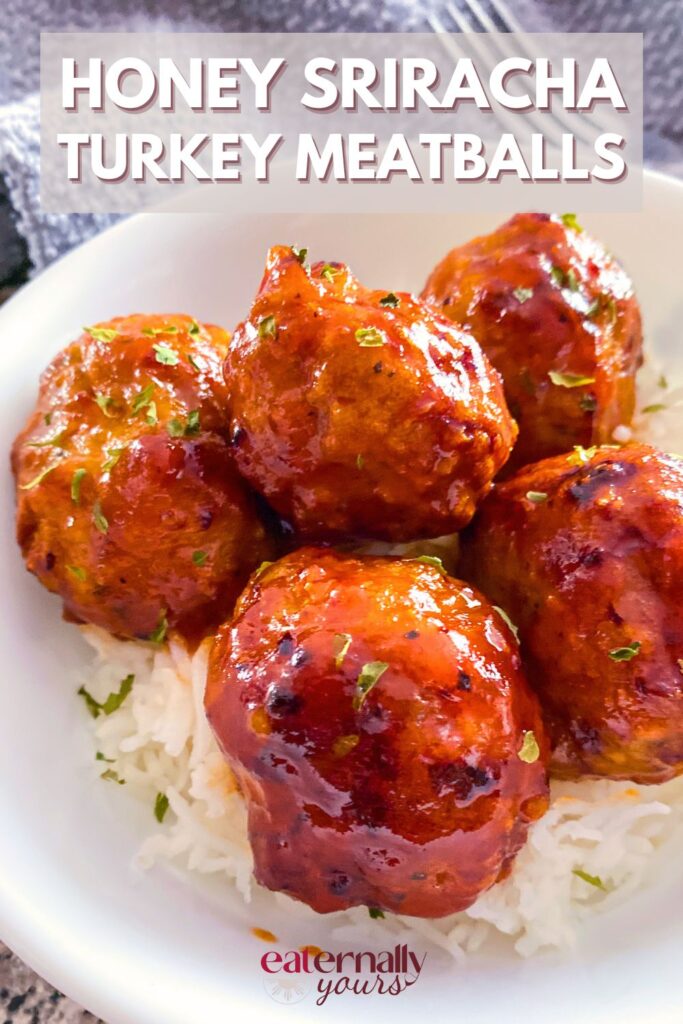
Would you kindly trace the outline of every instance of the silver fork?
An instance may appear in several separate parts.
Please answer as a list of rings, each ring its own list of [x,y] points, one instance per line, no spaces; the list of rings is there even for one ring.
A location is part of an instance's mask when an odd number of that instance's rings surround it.
[[[496,34],[501,31],[478,0],[463,0],[469,12],[469,17],[451,0],[445,3],[443,10],[450,20],[452,26],[462,33],[468,35],[471,48],[485,63],[489,71],[505,55],[498,42]],[[561,133],[570,132],[583,144],[592,147],[596,135],[610,129],[595,116],[582,113],[580,117],[569,118],[564,110],[551,110],[543,117],[534,112],[524,114],[526,120],[533,130],[547,136],[550,126]],[[505,32],[513,33],[518,37],[522,55],[532,60],[534,49],[528,35],[503,0],[489,0]],[[427,18],[433,31],[439,35],[446,51],[453,57],[457,56],[457,49],[449,38],[450,26],[433,12]],[[519,122],[502,110],[498,115],[498,119],[510,132],[519,127]],[[551,138],[547,141],[559,146],[558,140]]]

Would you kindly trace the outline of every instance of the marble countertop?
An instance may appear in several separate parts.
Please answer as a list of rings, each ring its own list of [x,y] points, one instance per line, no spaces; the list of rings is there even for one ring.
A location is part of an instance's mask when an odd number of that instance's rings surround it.
[[[3,1024],[105,1024],[100,1020],[65,996],[39,977],[10,951],[7,946],[0,942],[0,1019]]]

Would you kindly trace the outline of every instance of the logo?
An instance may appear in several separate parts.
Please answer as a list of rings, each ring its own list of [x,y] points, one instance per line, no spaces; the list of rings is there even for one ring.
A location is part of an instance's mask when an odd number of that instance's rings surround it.
[[[310,946],[284,952],[270,950],[262,955],[260,963],[264,976],[263,982],[265,991],[274,1001],[286,1004],[301,1002],[309,993],[313,993],[317,1005],[322,1006],[332,997],[344,995],[377,995],[398,996],[419,981],[427,953],[417,954],[405,944],[397,944],[393,950],[378,951],[349,951],[334,953]]]

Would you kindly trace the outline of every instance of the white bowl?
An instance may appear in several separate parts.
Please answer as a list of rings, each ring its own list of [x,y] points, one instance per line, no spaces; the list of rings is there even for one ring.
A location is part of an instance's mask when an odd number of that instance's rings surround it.
[[[292,1010],[284,1009],[265,992],[260,960],[267,947],[250,934],[252,925],[272,929],[285,950],[309,943],[325,947],[329,928],[323,916],[312,924],[289,918],[264,899],[247,908],[229,892],[160,868],[143,875],[130,866],[141,838],[149,832],[149,809],[139,808],[120,788],[93,782],[91,736],[74,692],[74,675],[86,652],[76,630],[61,621],[59,605],[25,572],[13,538],[13,488],[7,466],[3,470],[0,539],[5,599],[0,624],[0,645],[4,658],[0,727],[0,934],[39,974],[112,1024],[207,1024],[224,1020],[278,1022],[289,1012],[299,1021],[348,1018],[350,1012],[370,1020],[389,1007],[394,1019],[499,1023],[506,1018],[527,1023],[680,1021],[683,991],[680,951],[683,946],[683,871],[674,862],[627,904],[588,923],[573,954],[542,955],[526,962],[507,954],[474,959],[464,969],[430,952],[419,982],[397,998],[340,996],[319,1008],[310,994]],[[499,218],[470,215],[351,217],[258,217],[235,214],[212,215],[160,213],[131,218],[76,250],[27,286],[0,311],[0,433],[7,451],[35,397],[38,374],[55,352],[86,323],[133,311],[184,312],[231,328],[247,310],[261,276],[266,248],[274,242],[307,244],[313,258],[347,260],[363,280],[378,287],[420,290],[430,268],[452,245],[491,228]],[[671,376],[683,380],[681,257],[683,186],[652,174],[646,176],[645,209],[639,214],[585,217],[585,224],[622,258],[634,279],[644,312],[648,344],[665,359]]]

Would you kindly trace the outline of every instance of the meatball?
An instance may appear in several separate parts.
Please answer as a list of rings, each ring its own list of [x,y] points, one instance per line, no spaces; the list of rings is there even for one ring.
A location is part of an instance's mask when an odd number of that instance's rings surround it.
[[[323,913],[360,905],[425,917],[439,917],[464,908],[508,872],[530,824],[547,809],[546,748],[538,705],[522,674],[517,643],[499,613],[471,588],[444,574],[436,559],[360,558],[310,547],[294,553],[255,575],[237,604],[234,621],[219,632],[210,661],[206,706],[209,720],[247,799],[256,877],[265,886],[291,895]]]
[[[355,536],[397,541],[452,533],[469,521],[477,503],[508,456],[517,432],[503,399],[501,383],[474,340],[410,295],[365,290],[342,264],[319,264],[308,270],[291,248],[275,247],[269,253],[265,275],[248,319],[236,328],[225,364],[226,379],[231,390],[232,434],[239,469],[302,538],[327,540]]]
[[[648,783],[662,782],[683,772],[683,619],[681,615],[683,568],[683,461],[646,445],[634,444],[621,449],[604,447],[552,458],[529,467],[494,489],[464,540],[462,571],[507,611],[518,626],[529,679],[539,694],[553,748],[551,771],[569,779],[585,774]]]
[[[228,438],[226,389],[220,372],[229,336],[220,328],[201,325],[188,316],[135,315],[92,326],[57,356],[42,376],[37,407],[13,445],[12,460],[17,483],[17,537],[28,568],[49,590],[60,594],[69,618],[96,624],[122,637],[162,639],[170,626],[191,637],[224,620],[252,569],[272,550],[253,500],[234,467]]]
[[[573,215],[557,216],[530,213],[517,215],[497,230],[451,251],[431,273],[422,295],[456,323],[470,329],[504,379],[506,399],[520,429],[519,441],[506,468],[507,474],[528,463],[569,450],[574,446],[609,442],[616,426],[631,423],[635,399],[635,373],[641,362],[641,317],[631,282],[616,260],[580,227]]]

